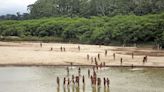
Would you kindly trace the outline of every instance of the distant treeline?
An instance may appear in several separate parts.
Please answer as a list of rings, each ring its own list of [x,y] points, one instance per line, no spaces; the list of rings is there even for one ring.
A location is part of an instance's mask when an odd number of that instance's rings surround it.
[[[4,40],[8,38],[12,39],[25,40],[34,40],[55,41],[59,41],[84,43],[95,44],[105,44],[107,45],[111,43],[118,43],[123,44],[132,43],[140,43],[153,42],[156,44],[163,44],[164,42],[164,13],[160,13],[162,14],[154,14],[141,16],[131,15],[119,15],[112,17],[99,17],[81,18],[77,17],[71,18],[67,17],[45,18],[40,19],[24,20],[8,20],[0,21],[0,32],[1,40]]]
[[[15,14],[11,14],[1,15],[0,17],[0,21],[3,20],[23,20],[32,19],[32,16],[31,18],[29,13],[26,13],[20,14],[18,11],[15,16]]]

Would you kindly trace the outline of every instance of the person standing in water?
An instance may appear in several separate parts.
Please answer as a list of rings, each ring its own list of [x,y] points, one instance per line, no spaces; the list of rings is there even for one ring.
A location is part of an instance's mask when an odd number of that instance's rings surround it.
[[[104,78],[104,88],[106,85],[106,80],[104,76],[103,80]]]
[[[98,78],[97,81],[97,85],[100,86],[101,86],[101,78]]]
[[[85,78],[83,74],[82,81],[83,85],[85,85]]]
[[[65,87],[66,79],[66,78],[64,77],[63,84]]]
[[[70,84],[70,79],[68,78],[67,86],[71,85]]]
[[[90,77],[90,70],[88,68],[88,77]]]
[[[110,82],[111,81],[107,78],[106,82],[108,87],[109,87]]]
[[[79,66],[78,73],[80,77],[81,74],[81,68]]]
[[[67,76],[69,76],[69,68],[68,67],[66,68],[67,72]]]
[[[97,85],[98,89],[97,87],[98,90],[96,91],[101,92],[100,89],[101,91],[101,78],[98,78],[97,81]]]
[[[72,84],[75,84],[74,77],[74,75],[72,75]]]
[[[57,78],[57,84],[59,87],[60,84],[60,80],[58,76]]]
[[[80,83],[79,82],[79,76],[76,76],[76,83],[78,86],[78,88]]]

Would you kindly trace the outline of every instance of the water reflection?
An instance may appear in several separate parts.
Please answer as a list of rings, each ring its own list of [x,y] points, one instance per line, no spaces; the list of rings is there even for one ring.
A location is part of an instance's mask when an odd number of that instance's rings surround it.
[[[76,92],[80,92],[80,87],[78,86],[76,86]]]
[[[83,86],[83,92],[85,92],[85,83]]]
[[[97,73],[97,78],[99,78],[103,79],[103,76],[105,76],[109,78],[111,82],[109,89],[106,85],[106,87],[103,86],[103,80],[100,87],[95,88],[91,86],[91,82],[90,77],[86,77],[85,81],[85,85],[84,86],[81,80],[78,88],[77,84],[73,85],[72,81],[68,89],[67,82],[64,84],[67,86],[63,86],[63,80],[65,76],[67,81],[68,77],[69,77],[71,82],[72,76],[70,76],[76,73],[77,73],[77,75],[73,75],[78,77],[78,68],[72,69],[70,69],[69,74],[67,77],[66,68],[45,67],[1,67],[0,70],[0,92],[120,92],[120,90],[123,92],[163,92],[164,88],[163,86],[164,84],[164,69],[154,69],[148,68],[150,69],[141,68],[143,69],[133,68],[134,69],[128,68],[110,68],[102,70]],[[88,69],[90,68],[81,68],[81,75],[88,76]],[[60,79],[60,86],[57,86],[56,78],[59,77]],[[90,74],[92,75],[92,70]],[[80,78],[82,81],[82,76]]]
[[[107,88],[107,92],[110,92],[110,90],[108,86]]]
[[[92,85],[92,92],[96,92],[96,86],[94,85]]]
[[[98,86],[97,92],[101,92],[101,86]]]
[[[57,87],[57,92],[81,92],[80,88],[77,84],[76,86],[74,85],[69,86],[69,84],[67,87],[63,85],[63,90],[64,91],[60,90],[60,86]],[[101,86],[92,85],[92,92],[110,92],[110,88],[105,86],[103,87],[103,91]],[[84,84],[82,87],[82,92],[85,92],[85,88],[86,89]]]
[[[57,92],[60,92],[60,86],[57,87]]]
[[[66,92],[70,92],[70,86],[68,85],[67,89],[68,91]]]
[[[63,92],[66,92],[66,86],[64,84],[63,88]]]

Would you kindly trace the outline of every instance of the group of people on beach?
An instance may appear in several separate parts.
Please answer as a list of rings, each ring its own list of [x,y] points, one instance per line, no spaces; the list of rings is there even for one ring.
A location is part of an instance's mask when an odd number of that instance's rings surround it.
[[[101,55],[99,52],[96,57],[90,56],[91,55],[87,54],[87,61],[91,60],[91,64],[95,64],[96,68],[98,68],[98,65],[100,68],[106,65],[106,63],[104,62],[99,62],[101,63],[99,64],[98,63],[98,59],[100,61],[101,59]],[[144,65],[148,60],[148,56],[146,54],[143,58],[143,60],[142,61]],[[65,52],[66,50],[66,48],[62,46],[61,45],[60,50],[61,52]],[[121,56],[120,60],[120,64],[122,67],[123,63],[123,59]],[[112,57],[113,55],[113,60],[116,60],[116,53],[113,53]],[[105,54],[106,57],[108,53],[108,50],[105,50],[104,54]],[[77,48],[79,52],[81,50],[81,48],[78,44],[78,46]],[[134,58],[134,54],[132,51],[131,56],[133,60]],[[43,47],[43,43],[40,43],[40,47]],[[50,50],[51,51],[54,49],[51,47]],[[133,63],[132,66],[134,66]],[[100,45],[99,47],[101,47]]]

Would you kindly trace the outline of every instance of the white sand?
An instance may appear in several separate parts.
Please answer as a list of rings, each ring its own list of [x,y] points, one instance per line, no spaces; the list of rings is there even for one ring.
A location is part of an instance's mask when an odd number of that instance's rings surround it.
[[[136,50],[136,48],[132,47],[128,47],[124,48],[120,47],[104,46],[99,47],[98,45],[89,45],[74,44],[70,44],[50,43],[43,43],[43,47],[41,49],[40,44],[41,43],[23,42],[0,42],[0,65],[25,65],[41,65],[39,64],[46,65],[70,65],[70,62],[73,62],[74,64],[83,65],[91,65],[91,60],[88,61],[87,58],[87,54],[88,54],[93,57],[97,57],[97,54],[100,53],[101,60],[97,63],[106,62],[106,65],[120,65],[120,59],[122,56],[123,60],[123,65],[132,65],[130,64],[139,65],[143,65],[142,61],[144,56],[146,55],[142,54],[137,56],[135,55],[134,54],[134,59],[132,59],[131,55],[129,55],[125,54],[125,52],[137,51],[142,51],[149,52],[153,50],[147,49],[148,50],[144,49]],[[164,66],[164,57],[148,56],[148,62],[144,65],[149,66]],[[66,48],[66,52],[61,52],[60,49],[61,45],[62,46]],[[125,50],[123,51],[116,51],[113,49],[118,49],[116,48],[121,48]],[[116,60],[113,59],[113,53],[117,53],[116,56]],[[108,54],[105,58],[105,49],[109,50],[108,51]],[[81,49],[79,52],[78,49],[78,45],[82,48]],[[51,46],[53,49],[53,51],[50,51]]]

